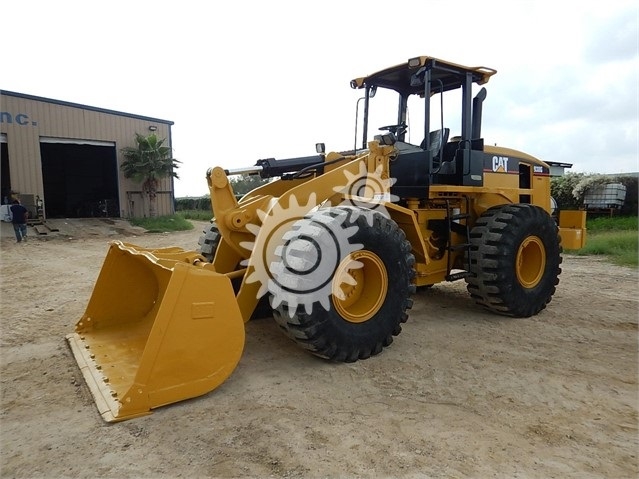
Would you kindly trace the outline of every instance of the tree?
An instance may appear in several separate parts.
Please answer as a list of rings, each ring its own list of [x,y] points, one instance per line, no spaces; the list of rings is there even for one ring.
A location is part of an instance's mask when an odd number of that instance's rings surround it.
[[[143,194],[148,198],[149,212],[150,217],[156,217],[156,200],[159,181],[164,178],[170,177],[179,178],[174,170],[178,168],[180,162],[171,156],[171,148],[164,146],[165,139],[159,139],[154,133],[147,136],[136,133],[135,139],[137,146],[133,147],[125,147],[121,149],[124,160],[121,165],[124,176],[142,184]]]

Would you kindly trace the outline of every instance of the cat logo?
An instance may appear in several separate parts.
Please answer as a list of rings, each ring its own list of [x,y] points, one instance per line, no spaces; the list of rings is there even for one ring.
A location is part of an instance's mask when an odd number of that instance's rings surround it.
[[[493,156],[492,161],[492,171],[495,172],[500,172],[504,173],[508,171],[508,162],[509,158],[507,157],[503,157]]]

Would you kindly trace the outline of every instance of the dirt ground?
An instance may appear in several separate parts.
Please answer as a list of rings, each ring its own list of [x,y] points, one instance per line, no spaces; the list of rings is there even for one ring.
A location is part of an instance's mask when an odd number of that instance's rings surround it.
[[[565,255],[561,281],[552,303],[539,315],[529,319],[509,319],[484,312],[471,301],[463,282],[439,285],[416,294],[412,315],[393,344],[377,357],[351,364],[334,364],[309,355],[280,333],[273,319],[260,319],[247,323],[247,344],[238,368],[221,387],[205,396],[161,408],[145,417],[108,425],[101,419],[64,338],[83,313],[111,239],[119,239],[143,246],[180,246],[195,250],[202,222],[193,231],[167,234],[143,234],[122,221],[58,221],[59,233],[32,235],[27,244],[15,244],[10,225],[2,224],[1,251],[1,346],[0,476],[15,478],[235,477],[420,478],[634,478],[638,477],[638,271],[611,265],[600,259]]]

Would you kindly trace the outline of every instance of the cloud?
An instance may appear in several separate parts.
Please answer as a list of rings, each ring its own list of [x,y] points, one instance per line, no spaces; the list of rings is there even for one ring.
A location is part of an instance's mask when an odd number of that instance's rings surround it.
[[[584,43],[584,59],[588,62],[595,65],[614,61],[633,60],[637,59],[639,34],[638,27],[639,8],[636,2],[631,2],[617,10],[613,10],[607,15],[606,7],[597,10],[601,19],[599,24],[595,22],[590,30],[590,34]]]

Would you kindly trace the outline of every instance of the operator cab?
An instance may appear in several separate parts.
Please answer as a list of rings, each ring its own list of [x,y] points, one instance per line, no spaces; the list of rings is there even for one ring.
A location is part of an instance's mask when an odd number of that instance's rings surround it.
[[[486,96],[486,91],[483,87],[473,99],[472,94],[473,84],[484,85],[497,71],[486,67],[468,67],[426,56],[420,56],[368,76],[351,80],[351,88],[364,90],[364,113],[361,121],[362,125],[361,149],[367,148],[370,129],[380,115],[396,108],[395,123],[377,128],[382,132],[373,137],[383,144],[394,144],[399,154],[397,158],[391,165],[391,176],[396,180],[391,192],[401,198],[427,196],[428,186],[435,184],[478,186],[483,185],[483,140],[481,136],[481,119],[482,103]],[[449,116],[451,125],[444,121],[444,95],[448,92],[461,97],[461,109],[455,108],[455,112]],[[460,123],[458,136],[450,138],[452,124],[454,119]],[[410,136],[418,136],[414,142]],[[391,106],[394,98],[396,107]]]

